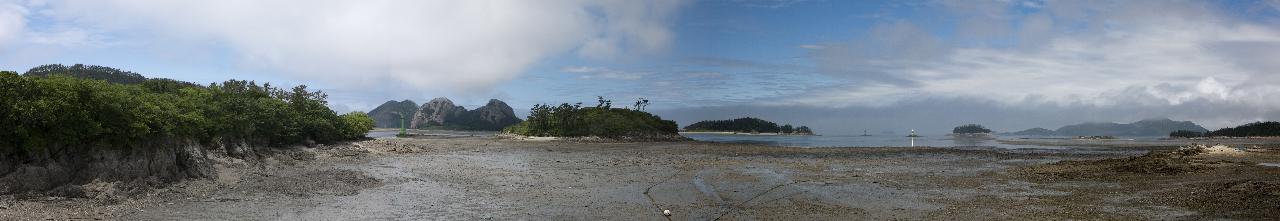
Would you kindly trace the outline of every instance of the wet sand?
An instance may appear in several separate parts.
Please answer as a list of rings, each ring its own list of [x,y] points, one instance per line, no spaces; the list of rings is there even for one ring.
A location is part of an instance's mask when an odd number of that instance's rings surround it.
[[[1245,156],[1195,156],[1181,160],[1159,156],[1142,159],[1143,151],[1121,148],[1096,148],[1085,150],[1013,150],[978,148],[792,148],[698,142],[633,143],[579,143],[564,141],[530,141],[481,137],[426,136],[411,138],[387,138],[326,147],[282,151],[260,164],[221,159],[218,178],[186,181],[156,189],[117,193],[99,193],[126,184],[95,184],[86,198],[7,196],[0,198],[0,219],[227,220],[416,220],[427,219],[566,220],[874,220],[897,219],[963,220],[1156,219],[1276,219],[1280,204],[1248,204],[1274,202],[1280,197],[1280,168],[1256,165],[1277,158],[1276,150],[1257,149]],[[663,216],[661,210],[672,210],[673,216]]]

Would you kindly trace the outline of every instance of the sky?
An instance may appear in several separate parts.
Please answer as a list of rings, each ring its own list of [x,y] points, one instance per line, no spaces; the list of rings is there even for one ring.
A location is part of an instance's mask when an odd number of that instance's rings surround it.
[[[367,111],[386,101],[410,99],[420,103],[435,97],[446,97],[472,109],[492,98],[504,100],[520,114],[535,103],[591,103],[600,95],[625,105],[641,97],[651,101],[650,111],[685,125],[701,120],[754,116],[781,123],[809,126],[823,134],[902,133],[911,129],[940,134],[959,124],[978,123],[1001,132],[1038,127],[1053,128],[1083,122],[1129,122],[1156,117],[1192,121],[1211,129],[1280,118],[1280,0],[1201,1],[981,0],[871,1],[741,0],[695,1],[675,0],[420,1],[254,0],[195,1],[113,0],[0,0],[0,70],[24,71],[41,64],[90,64],[114,67],[147,75],[203,83],[242,78],[281,85],[306,85],[326,92],[335,111]]]

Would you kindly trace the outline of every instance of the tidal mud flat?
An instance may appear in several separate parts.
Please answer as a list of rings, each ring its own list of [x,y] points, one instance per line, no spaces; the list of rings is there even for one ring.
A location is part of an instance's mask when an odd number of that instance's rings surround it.
[[[1234,151],[1162,151],[1151,154],[1118,147],[1074,150],[898,147],[874,148],[794,148],[700,142],[616,143],[584,143],[564,141],[532,141],[483,137],[428,136],[411,138],[386,138],[325,147],[282,150],[260,164],[219,159],[217,178],[182,181],[152,189],[136,187],[128,183],[93,183],[80,187],[82,194],[71,197],[25,195],[0,197],[0,220],[80,219],[137,220],[354,220],[489,219],[580,220],[587,219],[668,220],[769,220],[1000,219],[1004,220],[1051,219],[1275,219],[1280,217],[1280,167],[1258,165],[1279,160],[1280,150],[1265,147]],[[672,210],[672,216],[661,215],[663,210]]]

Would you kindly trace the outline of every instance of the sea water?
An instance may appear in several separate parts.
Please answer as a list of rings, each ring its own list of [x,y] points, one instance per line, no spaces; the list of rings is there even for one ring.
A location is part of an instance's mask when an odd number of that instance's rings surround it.
[[[696,140],[729,143],[744,143],[791,147],[900,147],[919,146],[942,147],[990,147],[1016,149],[1026,148],[1047,149],[1058,149],[1067,147],[1059,147],[1003,144],[996,140],[1000,139],[1020,139],[1021,137],[1004,136],[980,137],[956,137],[945,135],[923,135],[919,137],[907,137],[903,135],[879,135],[865,136],[855,135],[813,136],[788,136],[766,135],[729,134],[693,133],[683,133],[682,135]]]

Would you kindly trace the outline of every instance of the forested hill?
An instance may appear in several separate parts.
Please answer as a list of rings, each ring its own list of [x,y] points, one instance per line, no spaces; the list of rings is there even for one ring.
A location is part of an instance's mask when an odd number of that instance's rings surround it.
[[[407,127],[414,114],[417,110],[418,106],[415,102],[408,100],[398,101],[390,100],[380,105],[367,113],[374,119],[376,127],[383,128],[400,128],[403,126]]]
[[[795,134],[814,134],[807,126],[794,127],[789,124],[780,126],[773,122],[757,118],[747,117],[729,120],[707,120],[698,122],[684,127],[685,131],[700,132],[730,132],[753,133],[772,133]]]
[[[1190,121],[1175,121],[1165,118],[1153,118],[1139,121],[1127,124],[1113,123],[1087,123],[1064,126],[1056,130],[1056,135],[1069,136],[1096,136],[1100,135],[1115,136],[1165,136],[1171,132],[1180,130],[1200,132],[1206,132],[1206,129]]]
[[[69,66],[58,64],[49,64],[35,67],[29,70],[22,75],[26,77],[46,77],[56,75],[65,75],[78,78],[103,80],[111,83],[132,84],[141,84],[148,79],[140,74],[109,67],[90,65],[77,64]]]

